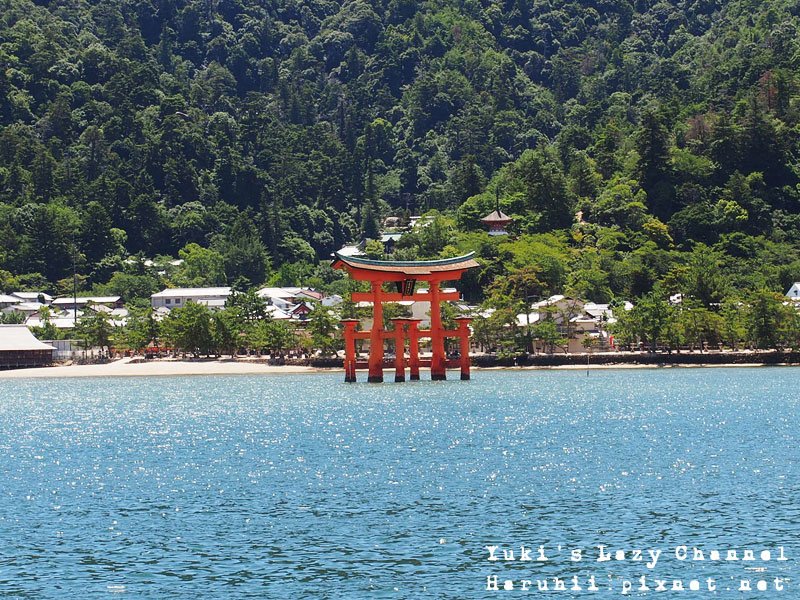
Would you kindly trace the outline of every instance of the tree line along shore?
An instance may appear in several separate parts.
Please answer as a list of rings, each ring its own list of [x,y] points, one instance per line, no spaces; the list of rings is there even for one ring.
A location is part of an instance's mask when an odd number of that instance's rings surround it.
[[[616,348],[796,348],[796,320],[781,295],[800,278],[800,179],[796,156],[800,155],[800,13],[794,0],[541,2],[361,0],[345,3],[235,0],[217,3],[190,0],[65,3],[1,0],[0,24],[0,289],[123,298],[132,324],[110,329],[88,312],[79,328],[82,339],[134,352],[150,324],[150,296],[163,288],[229,286],[244,294],[265,286],[301,286],[344,298],[357,287],[330,266],[330,252],[353,244],[369,257],[403,260],[446,258],[474,251],[481,266],[462,281],[463,302],[474,308],[477,348],[503,355],[562,352],[578,335],[555,314],[530,323],[531,305],[556,295],[612,306],[617,323],[598,323],[595,351]],[[187,352],[286,351],[293,347],[325,355],[336,350],[336,335],[326,322],[295,329],[227,309],[218,313],[182,309],[159,322],[157,334],[172,348]],[[497,208],[511,218],[507,236],[490,236],[480,219]]]

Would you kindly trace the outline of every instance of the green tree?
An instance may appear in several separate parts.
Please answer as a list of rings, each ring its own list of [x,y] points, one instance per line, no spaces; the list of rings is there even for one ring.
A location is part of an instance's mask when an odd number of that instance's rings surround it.
[[[517,332],[517,312],[511,308],[502,308],[491,311],[488,315],[480,314],[472,321],[473,335],[475,341],[488,351],[493,351],[504,356],[513,355],[518,349]]]
[[[641,184],[646,193],[652,209],[655,215],[660,218],[668,217],[673,212],[672,197],[672,174],[669,151],[670,145],[669,135],[661,115],[655,107],[648,107],[642,114],[640,127],[635,138],[636,148],[639,158],[638,172]]]
[[[225,272],[230,283],[239,280],[246,281],[250,286],[261,284],[266,280],[269,263],[269,258],[266,248],[259,235],[248,213],[241,213],[235,220],[224,236],[217,236],[212,249],[217,251],[223,258]]]
[[[652,352],[656,351],[659,343],[665,340],[674,326],[674,313],[670,305],[654,291],[641,297],[630,311],[619,311],[618,322],[612,327],[615,334],[623,344],[632,344],[640,341]]]
[[[212,317],[210,309],[206,306],[189,301],[182,307],[173,309],[163,322],[164,334],[172,348],[190,353],[197,357],[203,354],[207,355],[215,350],[215,346],[212,325]]]
[[[338,329],[338,320],[335,314],[328,308],[316,302],[307,322],[307,329],[311,336],[311,341],[313,348],[319,350],[324,357],[333,354],[339,346]]]
[[[242,336],[246,326],[246,322],[242,311],[238,307],[230,306],[222,310],[214,312],[212,321],[214,342],[215,347],[225,353],[235,357],[243,340]]]
[[[291,325],[284,320],[276,320],[271,318],[267,318],[256,323],[250,333],[249,340],[251,347],[261,351],[267,351],[272,358],[278,357],[282,358],[288,350],[297,346],[298,340]]]
[[[160,337],[160,322],[156,320],[154,310],[150,307],[137,307],[133,306],[129,308],[129,314],[126,322],[121,334],[121,338],[125,346],[133,351],[140,352],[152,344],[158,345]]]
[[[225,284],[227,280],[223,256],[218,252],[202,247],[195,243],[189,243],[178,252],[179,258],[184,261],[176,276],[176,280],[187,287],[195,287],[220,286]]]
[[[745,321],[749,339],[751,344],[760,349],[780,349],[782,340],[780,334],[786,315],[783,305],[785,298],[781,295],[765,289],[760,289],[752,292],[748,299],[748,308],[745,314]]]
[[[562,347],[566,346],[568,339],[560,332],[557,323],[551,318],[544,319],[532,326],[532,333],[534,339],[541,342],[547,354],[553,354],[556,347]]]
[[[86,348],[97,347],[108,350],[110,345],[114,328],[109,314],[101,310],[94,310],[87,308],[84,313],[78,319],[75,328],[75,332],[83,341]]]

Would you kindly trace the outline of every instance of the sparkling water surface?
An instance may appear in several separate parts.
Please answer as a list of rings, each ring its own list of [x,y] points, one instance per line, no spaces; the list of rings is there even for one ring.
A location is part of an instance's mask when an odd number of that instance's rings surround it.
[[[256,376],[0,380],[0,597],[40,598],[414,598],[622,598],[623,581],[635,582],[628,597],[683,598],[800,598],[797,558],[800,554],[800,418],[797,368],[649,370],[478,372],[471,381],[344,384],[341,374]],[[489,561],[488,545],[513,550],[519,559],[520,546],[543,548],[548,561]],[[701,582],[701,592],[655,592],[655,579]],[[707,560],[712,549],[725,551],[753,549],[756,561]],[[678,561],[673,550],[682,544],[704,550],[706,561]],[[625,560],[597,561],[597,545],[626,550]],[[654,568],[646,566],[648,549],[663,551]],[[553,577],[567,579],[566,591],[552,591]],[[752,579],[753,592],[737,592],[741,579]],[[774,577],[790,578],[783,592],[774,590]],[[644,561],[629,560],[633,549],[644,549]],[[536,590],[536,580],[549,579],[549,592]],[[571,549],[583,549],[581,562],[570,561]],[[499,591],[486,589],[493,575],[498,575]],[[709,576],[716,582],[716,594],[704,587]],[[651,591],[637,591],[643,574]],[[769,591],[756,591],[759,579],[769,583]],[[523,579],[532,579],[533,590],[519,588]],[[585,589],[594,574],[599,591]],[[513,581],[514,591],[502,590],[505,580]],[[771,551],[771,561],[761,560],[761,550]],[[569,591],[575,575],[582,589]],[[780,546],[788,560],[777,561]]]

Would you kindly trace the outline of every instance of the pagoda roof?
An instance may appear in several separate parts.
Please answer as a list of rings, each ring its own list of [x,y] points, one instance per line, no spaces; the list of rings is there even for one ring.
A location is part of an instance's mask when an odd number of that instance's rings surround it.
[[[400,274],[409,276],[432,275],[438,273],[460,273],[467,269],[480,266],[474,259],[474,251],[462,256],[443,259],[423,261],[395,261],[375,260],[354,256],[345,256],[336,251],[333,268],[346,268],[351,271],[364,271]]]
[[[498,209],[498,210],[493,211],[483,218],[482,217],[481,221],[486,223],[503,222],[511,222],[513,219]]]

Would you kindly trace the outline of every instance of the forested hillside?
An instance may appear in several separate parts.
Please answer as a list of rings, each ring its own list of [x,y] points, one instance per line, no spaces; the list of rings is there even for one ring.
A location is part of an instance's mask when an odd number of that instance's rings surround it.
[[[527,271],[541,293],[570,290],[596,301],[639,296],[657,286],[713,304],[732,292],[764,287],[779,291],[800,278],[800,0],[598,0],[592,1],[500,0],[309,0],[0,0],[0,292],[15,287],[70,289],[74,256],[82,287],[144,297],[162,284],[330,284],[337,276],[326,267],[330,253],[347,242],[375,236],[382,217],[438,211],[432,225],[402,239],[396,253],[404,258],[429,257],[476,249],[484,268],[464,283],[471,298],[479,299],[497,274]],[[503,210],[514,217],[515,238],[491,241],[477,219],[492,209],[498,196]],[[185,258],[179,268],[147,270],[135,256]]]

